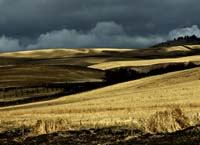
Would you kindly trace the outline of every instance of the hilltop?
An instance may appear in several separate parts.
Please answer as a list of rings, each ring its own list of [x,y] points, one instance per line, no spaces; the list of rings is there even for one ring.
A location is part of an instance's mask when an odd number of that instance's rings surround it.
[[[188,36],[175,38],[174,40],[168,40],[170,41],[160,43],[152,46],[153,47],[168,47],[172,46],[187,45],[193,45],[200,44],[200,38],[196,37],[198,36],[192,35],[194,36]]]

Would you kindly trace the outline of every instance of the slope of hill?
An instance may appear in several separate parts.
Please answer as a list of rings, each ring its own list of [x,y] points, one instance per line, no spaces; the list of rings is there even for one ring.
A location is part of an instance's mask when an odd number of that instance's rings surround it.
[[[30,51],[14,53],[0,54],[0,72],[0,105],[7,107],[0,107],[0,132],[6,131],[1,136],[11,135],[15,129],[13,140],[14,140],[23,134],[26,137],[30,135],[35,136],[41,134],[47,134],[59,131],[73,130],[78,129],[78,130],[85,129],[90,132],[89,128],[97,128],[117,126],[128,127],[132,134],[133,128],[144,133],[150,124],[149,119],[156,118],[155,115],[164,114],[164,118],[157,116],[160,121],[158,123],[167,123],[163,120],[168,120],[167,124],[169,128],[166,129],[166,124],[160,129],[171,132],[182,129],[189,125],[194,125],[200,122],[199,118],[200,100],[199,91],[200,93],[200,68],[199,45],[190,45],[186,46],[179,46],[145,49],[110,49],[106,48],[98,49],[78,49],[74,50],[70,49],[46,50]],[[108,69],[122,69],[124,68],[134,70],[134,72],[147,74],[144,78],[123,83],[116,84],[90,91],[84,89],[84,87],[88,87],[92,89],[102,86],[106,78]],[[183,114],[179,109],[175,109],[179,115],[183,120],[170,118],[170,114],[166,111],[170,108],[182,108]],[[153,71],[156,72],[152,74],[157,76],[148,76],[148,73]],[[6,106],[13,101],[17,101],[11,106]],[[71,95],[72,93],[86,91],[82,93]],[[181,126],[181,123],[186,120],[186,125]],[[175,72],[167,71],[173,67]],[[157,73],[156,71],[162,69],[163,73]],[[55,99],[46,101],[49,97],[53,97]],[[34,102],[38,97],[40,102]],[[19,105],[19,102],[29,104]],[[39,97],[47,97],[44,100]],[[63,97],[57,98],[58,94]],[[34,140],[34,138],[28,138],[29,140]],[[5,137],[1,139],[5,142]],[[124,143],[129,142],[124,139]],[[52,137],[56,134],[50,134]],[[62,92],[70,92],[65,94]],[[25,102],[20,100],[26,100]]]
[[[135,49],[112,49],[108,48],[88,49],[53,49],[7,53],[0,54],[3,61],[1,61],[0,74],[1,78],[0,85],[0,106],[12,105],[36,101],[40,101],[46,98],[46,99],[55,98],[67,94],[75,93],[95,88],[105,86],[102,82],[107,80],[107,85],[112,83],[113,78],[118,83],[123,82],[116,78],[111,76],[106,72],[95,69],[109,69],[125,67],[136,67],[132,69],[139,71],[153,67],[157,64],[165,67],[165,69],[176,63],[183,63],[194,62],[195,64],[199,64],[200,59],[198,55],[188,57],[176,58],[170,58],[156,59],[146,60],[136,57],[148,57],[154,54],[158,54],[164,58],[167,53],[171,53],[176,56],[177,51],[187,53],[198,49],[198,45],[195,46],[190,46],[191,49],[182,46],[158,49],[157,48],[149,49],[143,49],[139,50]],[[116,74],[123,80],[130,80],[133,78],[124,79],[125,76]],[[183,67],[177,70],[185,69],[183,64]],[[95,82],[89,85],[88,82]],[[2,64],[6,61],[6,65]],[[75,64],[79,66],[71,66]],[[139,77],[134,77],[135,79]]]
[[[103,48],[83,49],[78,49],[60,48],[56,48],[52,49],[48,49],[38,50],[33,50],[17,52],[1,53],[0,56],[1,57],[16,58],[14,57],[21,58],[38,58],[36,59],[43,58],[58,58],[69,57],[82,56],[86,55],[86,56],[102,54],[108,52],[113,53],[118,52],[122,52],[133,51],[133,49],[123,49],[107,48]]]
[[[33,86],[43,84],[57,83],[74,82],[90,82],[95,81],[95,82],[104,80],[105,75],[104,77],[104,72],[100,70],[77,66],[59,65],[15,65],[11,66],[6,66],[0,67],[0,87],[6,87],[29,86]]]
[[[25,64],[35,64],[58,65],[71,65],[88,66],[98,64],[105,62],[114,61],[139,60],[150,59],[173,58],[181,57],[186,56],[196,55],[200,54],[200,45],[189,45],[185,46],[177,46],[161,48],[135,49],[129,49],[105,48],[83,49],[51,49],[39,50],[29,51],[10,53],[0,53],[0,65],[11,65],[16,64],[14,65]]]
[[[139,66],[152,65],[160,63],[160,64],[165,63],[176,63],[180,62],[178,63],[185,62],[197,62],[197,64],[200,60],[200,55],[195,55],[193,56],[183,57],[177,58],[173,58],[157,59],[141,60],[122,61],[111,61],[102,63],[89,66],[91,68],[100,69],[104,70],[109,69],[120,67],[131,66]]]
[[[85,66],[89,65],[103,62],[111,60],[116,60],[127,59],[124,57],[120,57],[119,55],[120,53],[124,53],[129,51],[133,51],[133,49],[111,49],[107,48],[99,49],[71,49],[65,48],[67,49],[61,49],[57,48],[55,49],[34,50],[32,51],[13,52],[9,53],[0,53],[0,65],[4,65],[17,64],[15,65],[24,64],[36,64],[57,65],[74,65]],[[114,55],[118,54],[118,56]]]
[[[55,98],[66,94],[70,94],[80,92],[86,90],[90,90],[90,89],[99,87],[104,84],[105,75],[104,71],[77,66],[57,65],[19,65],[13,66],[4,66],[0,67],[0,106],[11,105],[43,100]]]
[[[87,127],[102,126],[125,125],[130,125],[132,119],[137,121],[143,119],[147,119],[151,115],[158,111],[166,110],[170,107],[177,106],[181,107],[190,118],[199,112],[200,104],[199,89],[200,91],[200,68],[195,68],[193,69],[175,72],[157,76],[150,77],[142,79],[119,84],[75,95],[68,96],[61,98],[49,101],[24,105],[21,105],[13,107],[1,108],[0,114],[5,122],[7,119],[13,123],[23,121],[25,118],[25,125],[32,125],[39,120],[57,120],[61,119],[67,121],[66,128],[80,128],[80,121],[82,126]]]

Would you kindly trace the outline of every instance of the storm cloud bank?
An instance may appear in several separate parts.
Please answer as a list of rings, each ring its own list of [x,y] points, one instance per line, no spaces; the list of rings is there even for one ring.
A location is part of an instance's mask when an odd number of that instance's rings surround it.
[[[159,37],[155,36],[148,36],[144,37],[138,36],[129,36],[124,30],[123,26],[120,25],[114,22],[101,22],[96,24],[96,26],[87,32],[83,32],[75,30],[61,29],[63,30],[54,31],[43,34],[41,34],[37,40],[37,44],[30,45],[26,48],[31,49],[44,48],[55,47],[60,47],[77,48],[81,48],[85,47],[85,48],[106,47],[114,47],[118,48],[127,47],[145,47],[149,45],[163,41],[163,39]]]
[[[189,35],[187,36],[195,35],[200,37],[200,30],[198,26],[194,25],[190,27],[180,28],[175,29],[171,31],[165,35],[159,35],[137,36],[131,36],[124,30],[123,26],[114,22],[110,21],[111,22],[101,22],[97,23],[95,27],[90,30],[86,32],[79,31],[74,29],[67,29],[57,30],[45,33],[40,35],[36,40],[32,41],[34,43],[24,46],[20,45],[18,38],[10,38],[4,36],[0,37],[0,51],[3,52],[7,51],[30,50],[36,49],[53,48],[96,48],[101,47],[106,48],[104,47],[125,48],[148,47],[148,46],[169,40],[182,36]]]
[[[21,50],[24,49],[20,46],[19,41],[19,40],[3,36],[1,36],[0,39],[0,52],[13,51]]]
[[[199,17],[200,9],[199,10],[200,0],[169,0],[165,1],[157,0],[95,0],[16,0],[0,0],[0,51],[13,51],[31,49],[36,49],[54,47],[69,47],[73,48],[86,47],[144,47],[179,36],[183,34],[196,34],[198,37],[200,21]]]

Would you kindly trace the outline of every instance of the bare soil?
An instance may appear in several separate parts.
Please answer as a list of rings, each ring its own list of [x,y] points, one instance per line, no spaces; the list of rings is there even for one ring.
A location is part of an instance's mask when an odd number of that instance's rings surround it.
[[[128,145],[126,144],[134,145],[132,144],[139,145],[200,145],[200,125],[192,127],[191,127],[184,130],[166,134],[144,134],[139,130],[131,130],[127,128],[121,127],[113,127],[97,129],[70,131],[59,132],[55,133],[42,135],[35,137],[29,137],[23,140],[20,140],[20,137],[22,134],[19,129],[14,131],[8,131],[1,134],[0,135],[0,144],[5,145],[9,144],[10,145],[69,145],[98,145],[96,144],[103,145]]]

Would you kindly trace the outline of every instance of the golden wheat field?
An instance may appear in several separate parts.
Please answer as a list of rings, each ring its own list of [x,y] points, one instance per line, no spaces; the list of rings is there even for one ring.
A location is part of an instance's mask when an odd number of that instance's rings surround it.
[[[200,67],[190,69],[171,72],[165,74],[147,77],[122,83],[112,85],[101,88],[72,95],[63,96],[57,99],[47,101],[35,102],[26,104],[4,107],[0,107],[0,119],[1,125],[0,127],[1,131],[5,130],[9,128],[14,128],[23,126],[30,127],[39,131],[35,135],[54,132],[62,130],[72,130],[76,129],[112,126],[129,126],[139,128],[146,128],[148,125],[148,121],[152,116],[158,112],[176,108],[180,108],[188,118],[190,118],[189,125],[196,125],[199,121],[198,119],[200,111]],[[103,70],[117,67],[128,66],[139,66],[177,62],[192,62],[199,63],[200,59],[199,55],[194,55],[192,56],[188,56],[172,58],[162,58],[142,60],[116,61],[109,61],[87,66],[89,67]],[[8,55],[13,57],[17,56],[24,57],[30,56],[37,57],[41,57],[44,51],[48,57],[53,57],[50,52],[55,50],[44,50],[40,51],[36,51],[32,56],[31,52],[22,52],[11,54],[1,54],[5,56]],[[122,51],[118,51],[118,49],[96,49],[91,53],[95,54],[105,51],[121,53],[129,51],[129,49],[125,49]],[[85,49],[83,50],[61,50],[67,52],[65,55],[69,56],[75,53],[86,53],[91,51]],[[168,129],[169,132],[178,130],[183,128],[177,126]],[[175,50],[181,50],[180,47],[174,48],[165,48],[164,51]],[[47,126],[48,123],[49,129]]]
[[[93,68],[100,69],[104,70],[109,69],[120,67],[131,66],[141,66],[157,64],[162,63],[168,63],[185,62],[196,62],[200,61],[200,56],[198,55],[196,56],[191,56],[178,58],[174,58],[158,59],[142,60],[126,61],[111,61],[98,64],[89,66],[89,67]]]
[[[13,121],[17,124],[24,121],[26,125],[32,125],[39,120],[57,120],[61,119],[66,121],[65,127],[69,129],[78,128],[83,126],[88,127],[100,126],[129,125],[134,121],[138,124],[141,125],[139,121],[146,119],[156,112],[179,106],[189,117],[192,117],[199,113],[200,107],[200,98],[199,94],[200,90],[200,68],[197,68],[189,70],[175,72],[159,76],[155,76],[138,80],[115,85],[84,93],[64,97],[55,100],[12,107],[5,108],[1,108],[1,121]]]

